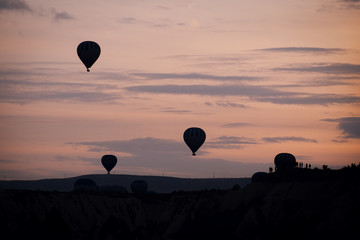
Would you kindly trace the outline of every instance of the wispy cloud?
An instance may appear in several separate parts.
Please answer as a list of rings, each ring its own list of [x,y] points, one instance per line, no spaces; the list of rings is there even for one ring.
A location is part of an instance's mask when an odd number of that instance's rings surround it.
[[[0,11],[2,10],[19,11],[27,11],[31,12],[32,10],[28,4],[24,1],[20,0],[0,0]]]
[[[117,87],[111,84],[103,84],[76,82],[57,82],[37,80],[19,80],[3,77],[0,81],[2,87],[0,90],[0,102],[14,103],[21,104],[25,104],[36,101],[56,101],[79,102],[91,102],[112,103],[122,98],[120,94],[113,91]]]
[[[161,112],[172,113],[180,113],[178,114],[187,113],[192,113],[192,111],[180,109],[176,109],[171,107],[165,107],[167,108],[163,108],[159,111]]]
[[[213,139],[215,140],[207,141],[206,147],[208,148],[225,149],[238,149],[242,148],[247,145],[259,144],[258,143],[255,139],[248,138],[246,137],[228,136],[220,136],[220,137]]]
[[[131,75],[135,76],[140,77],[147,79],[163,80],[166,79],[181,79],[202,80],[206,80],[225,81],[251,81],[260,79],[258,77],[246,76],[230,76],[212,75],[208,74],[192,73],[134,73]]]
[[[250,126],[253,124],[240,122],[236,122],[234,123],[229,123],[222,125],[222,127],[227,128],[232,128],[245,127]]]
[[[207,95],[211,95],[224,96],[228,95],[237,96],[271,96],[284,95],[288,96],[296,93],[287,93],[279,91],[270,87],[261,86],[241,85],[228,85],[222,84],[224,85],[146,85],[127,87],[126,89],[130,91],[137,92],[157,93],[178,94],[184,94]]]
[[[56,21],[65,20],[72,20],[76,19],[76,18],[67,12],[66,11],[58,12],[57,10],[53,9],[52,13],[53,13],[54,18]]]
[[[315,139],[299,137],[289,136],[291,137],[266,137],[261,139],[265,142],[272,143],[276,143],[292,141],[297,142],[308,142],[315,143],[319,142]]]
[[[120,97],[116,94],[96,92],[87,92],[75,91],[69,92],[49,91],[43,92],[45,91],[23,91],[20,93],[16,91],[6,91],[2,92],[1,90],[0,97],[1,102],[21,104],[26,104],[35,101],[55,101],[76,102],[99,103],[99,102],[104,103],[115,103]]]
[[[280,96],[262,97],[258,97],[254,100],[262,102],[268,102],[276,104],[280,104],[301,105],[323,105],[325,106],[335,104],[343,104],[360,103],[360,96],[351,95],[331,94],[299,94],[292,96]]]
[[[344,4],[346,8],[351,9],[353,9],[360,10],[360,0],[340,0],[338,1]]]
[[[338,123],[338,127],[341,131],[342,130],[343,137],[348,139],[351,138],[359,138],[360,140],[360,117],[343,117],[345,118],[329,119],[323,119],[323,121],[333,122],[337,122]]]
[[[241,84],[242,85],[230,85],[224,84],[222,85],[146,85],[127,87],[126,90],[134,92],[152,93],[161,94],[159,93],[168,94],[182,94],[197,95],[220,96],[241,96],[249,98],[250,100],[262,102],[268,102],[276,104],[309,105],[324,105],[337,104],[360,103],[360,97],[353,95],[329,94],[317,94],[286,91],[281,91],[276,88],[268,86],[257,86]]]
[[[217,101],[216,104],[217,106],[228,107],[241,108],[245,108],[247,107],[243,104],[237,103],[226,101]]]
[[[297,53],[316,54],[336,54],[343,53],[347,50],[339,48],[327,48],[307,47],[280,47],[278,48],[271,48],[259,49],[260,51],[275,52],[288,52]]]
[[[287,71],[306,72],[312,72],[330,74],[360,74],[360,65],[347,63],[314,63],[312,64],[306,64],[295,66],[287,67],[273,68],[274,71]]]
[[[138,23],[138,20],[136,18],[130,17],[125,17],[121,18],[118,22],[124,24],[133,24]]]
[[[170,19],[161,18],[159,19],[145,20],[133,17],[123,17],[118,20],[118,23],[126,25],[141,25],[146,27],[155,28],[164,28],[180,26],[180,27],[184,25],[180,25],[182,24],[172,22]]]
[[[139,138],[127,140],[96,142],[86,142],[70,143],[68,144],[87,146],[89,150],[101,153],[106,151],[113,152],[127,152],[129,156],[118,157],[118,165],[121,173],[125,169],[137,169],[137,174],[142,174],[139,171],[145,170],[149,172],[157,172],[158,175],[164,172],[172,172],[173,176],[200,177],[207,177],[212,176],[215,171],[217,176],[226,176],[230,177],[241,176],[248,176],[249,172],[253,172],[268,168],[267,164],[232,162],[219,159],[201,158],[204,153],[203,147],[199,150],[196,157],[191,156],[191,152],[184,143],[166,139],[150,138]],[[214,141],[220,145],[232,142],[235,145],[246,144],[246,139],[241,140],[241,138],[222,137]],[[97,161],[85,159],[84,161],[96,164],[100,164]],[[211,143],[206,142],[205,144],[207,148]],[[216,147],[214,142],[211,147]]]

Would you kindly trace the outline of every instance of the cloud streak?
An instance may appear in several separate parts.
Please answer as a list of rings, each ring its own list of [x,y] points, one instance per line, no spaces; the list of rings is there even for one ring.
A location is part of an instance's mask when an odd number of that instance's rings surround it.
[[[337,54],[344,53],[346,50],[339,48],[325,48],[307,47],[282,47],[278,48],[271,48],[259,49],[260,51],[271,52],[281,52],[288,53],[286,52],[297,53],[316,54]]]
[[[0,0],[0,11],[2,10],[19,11],[27,11],[31,12],[32,10],[26,2],[21,0]]]
[[[137,92],[157,93],[176,94],[183,94],[202,95],[225,96],[229,95],[236,96],[288,96],[295,93],[290,93],[282,92],[272,88],[263,86],[239,85],[228,85],[222,84],[224,85],[149,85],[135,86],[124,88],[130,91]]]
[[[249,123],[237,122],[235,123],[230,123],[222,125],[222,127],[227,128],[234,128],[245,127],[253,125]]]
[[[64,101],[87,102],[91,102],[112,103],[122,98],[122,96],[118,93],[112,92],[112,90],[116,89],[116,86],[109,84],[82,83],[80,82],[57,82],[45,81],[23,80],[6,79],[6,78],[0,79],[0,83],[2,87],[0,90],[0,102],[23,104],[29,103],[35,101]]]
[[[191,73],[134,73],[131,75],[147,79],[156,80],[175,79],[179,79],[200,80],[205,80],[224,81],[251,81],[260,79],[258,77],[244,76],[229,76],[211,75],[207,74]]]
[[[128,140],[97,142],[86,142],[70,143],[68,144],[87,146],[90,151],[99,152],[107,151],[114,152],[126,152],[131,156],[123,156],[118,158],[118,165],[121,173],[125,169],[137,169],[137,171],[145,170],[149,172],[154,172],[158,174],[169,172],[176,176],[195,177],[211,177],[215,171],[217,175],[230,176],[247,176],[249,171],[254,172],[266,168],[265,164],[233,162],[217,159],[201,158],[202,154],[204,154],[204,150],[200,149],[197,157],[191,156],[191,152],[184,143],[166,139],[162,139],[147,137],[149,138],[139,138]],[[220,137],[215,141],[219,144],[223,144],[231,142],[235,145],[240,143],[246,144],[246,139],[230,137]],[[90,160],[98,165],[98,161],[94,161]],[[84,159],[84,161],[89,162],[89,159]],[[141,172],[136,173],[141,175]]]
[[[240,149],[244,147],[246,145],[252,145],[257,144],[259,143],[255,140],[250,138],[245,137],[227,136],[220,136],[220,137],[213,139],[215,140],[207,141],[206,144],[206,148],[225,149]]]
[[[67,12],[66,11],[58,12],[55,10],[53,10],[54,19],[57,21],[64,20],[73,20],[76,18]]]
[[[292,141],[297,142],[304,142],[317,143],[318,141],[314,139],[309,138],[297,137],[292,136],[290,137],[268,137],[262,138],[263,141],[269,143],[276,143]]]
[[[174,94],[200,95],[213,96],[239,96],[246,97],[254,101],[263,102],[267,102],[277,104],[304,105],[324,105],[337,104],[360,103],[360,97],[353,95],[329,94],[315,94],[287,91],[289,92],[281,91],[276,88],[265,86],[239,85],[228,85],[224,84],[222,85],[146,85],[127,87],[126,90],[139,93]]]
[[[305,72],[313,72],[317,73],[334,74],[360,74],[360,65],[347,63],[319,63],[315,64],[306,64],[293,67],[289,67],[273,68],[274,71],[286,71]]]
[[[345,118],[331,119],[323,119],[323,121],[333,122],[337,122],[338,124],[338,129],[342,130],[342,135],[343,133],[344,138],[349,139],[351,138],[356,139],[360,139],[360,117],[343,117]]]
[[[360,0],[338,0],[341,2],[347,7],[345,8],[351,9],[360,10]]]

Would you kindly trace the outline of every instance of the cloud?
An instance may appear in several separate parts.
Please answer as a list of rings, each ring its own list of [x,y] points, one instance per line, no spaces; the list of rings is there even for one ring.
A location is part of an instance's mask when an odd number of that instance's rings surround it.
[[[0,83],[2,87],[0,90],[0,102],[23,104],[29,103],[35,101],[64,101],[87,102],[92,102],[113,103],[122,98],[118,93],[110,92],[111,90],[116,89],[116,86],[109,84],[105,84],[73,82],[57,82],[45,81],[8,79],[6,78],[0,79]]]
[[[218,101],[217,100],[216,105],[224,107],[230,107],[241,108],[245,108],[247,107],[243,104],[235,103],[227,101]]]
[[[157,28],[164,28],[176,26],[182,26],[181,24],[175,23],[171,23],[170,19],[161,18],[153,21],[144,20],[132,17],[124,17],[119,20],[118,19],[118,23],[128,25],[136,25],[134,24],[141,25],[146,27]]]
[[[256,80],[260,79],[258,77],[244,76],[229,76],[211,75],[207,74],[191,73],[134,73],[131,75],[135,76],[140,77],[147,79],[163,80],[166,79],[187,79],[194,80],[192,79],[201,80],[206,80],[225,81],[249,81]]]
[[[256,101],[265,102],[270,102],[276,104],[280,104],[301,105],[323,105],[325,106],[333,104],[343,104],[360,103],[360,97],[352,95],[327,94],[304,94],[302,97],[300,94],[297,96],[278,96],[264,97],[260,97],[256,98]]]
[[[218,159],[201,158],[204,153],[203,147],[199,150],[197,156],[193,157],[190,151],[184,143],[172,140],[148,137],[146,138],[138,138],[127,140],[96,142],[86,142],[70,143],[68,144],[87,146],[90,151],[94,151],[102,154],[104,152],[125,152],[129,155],[118,157],[118,161],[117,166],[122,173],[126,169],[130,169],[133,174],[143,174],[142,171],[151,172],[155,174],[170,173],[174,176],[187,177],[211,177],[215,171],[216,176],[239,177],[245,177],[249,176],[249,172],[254,172],[269,168],[268,164],[232,162]],[[240,143],[247,144],[246,139],[227,137],[221,137],[215,140],[219,144],[231,143],[235,145]],[[204,145],[209,145],[207,141]]]
[[[312,72],[330,74],[360,74],[360,65],[355,64],[343,63],[319,63],[315,64],[307,64],[301,65],[294,67],[289,67],[273,68],[273,70],[278,71],[286,71],[307,72]]]
[[[239,149],[244,147],[244,145],[249,145],[258,144],[256,140],[249,138],[245,137],[227,136],[220,136],[220,137],[213,139],[215,140],[207,141],[206,146],[206,148],[226,149]]]
[[[306,47],[281,47],[279,48],[273,48],[259,49],[260,51],[275,52],[286,52],[314,54],[333,54],[344,53],[346,50],[339,48],[326,48]]]
[[[345,8],[350,9],[360,10],[360,0],[339,0],[339,2],[342,2],[345,6]]]
[[[165,107],[167,108],[163,108],[159,111],[161,112],[172,113],[192,113],[192,111],[186,110],[177,109],[169,107]]]
[[[338,124],[338,128],[343,131],[342,132],[342,133],[346,139],[352,138],[359,139],[360,139],[360,117],[343,117],[345,118],[331,119],[323,119],[323,121],[333,122],[337,122]]]
[[[118,22],[124,24],[133,24],[138,22],[139,21],[135,18],[131,17],[123,17],[125,18],[121,18]]]
[[[27,11],[31,12],[32,10],[26,2],[21,0],[0,0],[0,11],[2,10],[19,11]]]
[[[247,123],[237,122],[239,123],[230,123],[222,125],[223,128],[233,128],[244,127],[251,126],[251,124]]]
[[[125,152],[130,153],[134,155],[144,154],[144,152],[153,154],[157,155],[160,154],[177,153],[182,152],[184,148],[180,147],[180,143],[172,140],[153,138],[149,137],[147,138],[139,138],[128,140],[108,141],[96,142],[80,142],[75,145],[83,145],[92,147],[88,150],[97,152],[104,151],[108,151]]]
[[[238,96],[265,96],[288,95],[292,94],[279,91],[269,87],[261,86],[239,85],[228,85],[222,84],[224,85],[149,85],[135,86],[124,88],[130,91],[137,92],[157,93],[178,94],[185,94],[204,95],[225,96],[229,95]]]
[[[95,103],[115,103],[120,97],[116,94],[96,92],[88,92],[74,91],[70,92],[50,91],[23,91],[20,93],[16,91],[9,92],[5,91],[0,93],[0,102],[23,104],[29,103],[35,101],[69,101]]]
[[[241,84],[243,85],[230,85],[224,84],[222,85],[146,85],[127,87],[126,90],[136,92],[160,94],[160,93],[167,94],[181,94],[196,95],[219,96],[241,96],[249,98],[251,100],[261,102],[268,102],[276,104],[308,105],[324,105],[337,104],[360,103],[360,97],[352,95],[328,94],[314,94],[297,92],[283,91],[278,90],[277,88],[265,86],[256,86]],[[207,105],[212,104],[208,102]]]
[[[308,142],[317,143],[317,140],[309,138],[296,137],[292,136],[290,137],[266,137],[261,139],[264,141],[270,143],[277,143],[290,141],[301,142]]]
[[[75,18],[75,17],[68,13],[64,11],[60,12],[57,12],[54,8],[53,12],[54,18],[56,21],[63,20],[74,20]]]

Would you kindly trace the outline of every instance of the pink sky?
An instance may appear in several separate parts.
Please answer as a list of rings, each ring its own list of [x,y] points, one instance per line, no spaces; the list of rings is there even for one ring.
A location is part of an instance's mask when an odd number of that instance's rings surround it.
[[[182,177],[249,177],[256,171],[268,171],[277,152],[289,152],[294,154],[298,161],[320,167],[325,164],[334,169],[360,162],[360,30],[360,1],[335,0],[295,1],[266,0],[254,1],[227,0],[223,1],[144,1],[124,0],[88,1],[0,0],[0,178],[8,180],[70,177],[85,174],[107,173],[99,161],[104,154],[115,154],[119,160],[114,170],[116,174],[159,175]],[[77,45],[84,40],[96,41],[103,51],[89,74],[76,55]],[[208,136],[195,158],[182,140],[183,131],[192,126],[202,127]]]

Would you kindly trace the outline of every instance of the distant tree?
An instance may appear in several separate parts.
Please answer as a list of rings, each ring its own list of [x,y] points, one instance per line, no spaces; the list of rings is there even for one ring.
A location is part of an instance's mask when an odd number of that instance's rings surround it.
[[[273,168],[271,167],[269,167],[269,173],[272,173],[273,172]]]
[[[328,168],[329,170],[328,165],[323,165],[322,168],[324,170],[328,170]]]

